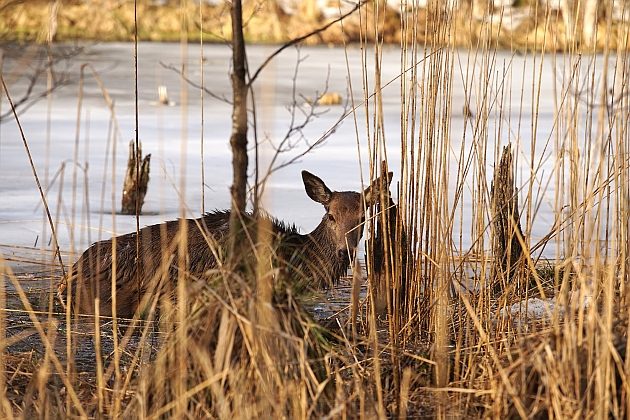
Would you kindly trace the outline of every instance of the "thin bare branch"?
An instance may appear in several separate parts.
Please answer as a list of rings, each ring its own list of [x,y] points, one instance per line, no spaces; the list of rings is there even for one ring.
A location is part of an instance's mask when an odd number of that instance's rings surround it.
[[[265,60],[258,68],[251,77],[248,83],[251,85],[257,78],[263,69],[278,55],[288,47],[298,44],[311,37],[325,31],[333,25],[343,20],[351,15],[361,8],[364,4],[368,3],[365,1],[361,1],[351,10],[338,18],[315,30],[309,33],[291,40],[280,47],[265,59]]]
[[[85,50],[82,48],[73,48],[68,52],[64,52],[55,56],[53,60],[46,60],[39,63],[30,74],[22,73],[27,79],[27,84],[25,92],[13,102],[18,115],[20,115],[44,98],[61,88],[72,84],[75,80],[69,76],[69,69],[73,63],[73,59]],[[37,88],[40,78],[46,75],[50,69],[52,76],[52,86],[40,91]],[[13,113],[11,109],[5,112],[0,114],[0,124],[12,120]],[[65,66],[61,72],[56,72],[55,69],[61,62]]]
[[[211,97],[227,104],[232,105],[232,101],[223,95],[219,95],[210,90],[206,87],[199,84],[188,77],[177,67],[171,64],[167,64],[161,61],[160,60],[160,65],[164,68],[172,71],[179,75],[183,80],[191,86],[197,89],[200,89]]]

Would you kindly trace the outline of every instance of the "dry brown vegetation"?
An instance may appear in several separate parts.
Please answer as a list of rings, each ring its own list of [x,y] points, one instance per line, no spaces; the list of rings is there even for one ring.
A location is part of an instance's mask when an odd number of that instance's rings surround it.
[[[77,40],[132,41],[134,26],[134,2],[130,0],[76,1],[24,1],[4,0],[0,5],[0,40],[46,42],[49,27],[54,27],[53,38],[59,42]],[[531,7],[527,17],[519,17],[517,26],[502,25],[512,19],[495,11],[494,23],[491,25],[471,17],[470,5],[465,2],[449,19],[456,22],[458,29],[440,42],[453,46],[470,47],[487,40],[501,48],[551,51],[571,48],[573,41],[567,41],[562,18],[557,11],[550,11],[542,7]],[[196,1],[170,2],[161,6],[152,5],[149,0],[137,1],[138,35],[141,41],[179,41],[184,34],[189,41],[198,41],[202,35],[205,42],[223,42],[231,38],[229,3],[220,3],[214,7],[204,2],[200,10]],[[432,12],[425,9],[400,15],[397,11],[372,2],[367,2],[362,20],[357,14],[345,20],[343,27],[336,25],[321,33],[304,41],[307,44],[336,44],[375,41],[399,44],[402,38],[415,37],[418,42],[436,43],[439,38],[424,22],[441,21],[449,14],[444,10]],[[296,38],[319,28],[330,20],[320,15],[309,1],[305,1],[289,16],[274,1],[244,1],[244,34],[247,42],[280,43]],[[624,36],[623,22],[614,22],[610,25],[602,18],[597,28],[598,36],[597,49],[602,50],[605,45],[613,49],[618,45],[628,49],[628,43]],[[417,17],[417,27],[413,30],[403,27],[411,14]],[[378,31],[367,30],[367,23],[378,26]],[[338,3],[330,2],[331,7]]]
[[[503,89],[506,73],[493,59],[498,46],[490,26],[480,26],[482,35],[471,44],[470,63],[459,63],[450,41],[470,27],[447,15],[438,21],[418,12],[401,20],[401,139],[402,156],[387,155],[386,129],[382,117],[380,66],[363,65],[364,85],[353,89],[365,99],[350,113],[367,133],[370,162],[362,162],[374,179],[383,169],[380,162],[398,160],[401,166],[394,211],[371,210],[367,223],[367,241],[381,237],[379,261],[368,258],[364,278],[355,263],[354,277],[341,284],[347,289],[345,310],[323,320],[315,320],[307,308],[323,296],[304,296],[274,282],[264,237],[254,243],[248,257],[208,272],[202,280],[182,272],[173,294],[156,301],[141,319],[127,320],[80,317],[70,312],[58,313],[47,293],[47,280],[59,274],[46,267],[40,292],[24,293],[29,280],[12,272],[6,259],[0,260],[0,308],[0,327],[6,338],[1,358],[0,407],[4,416],[96,417],[325,418],[445,417],[512,418],[625,418],[630,413],[628,335],[630,197],[629,57],[622,45],[628,45],[630,25],[622,32],[608,32],[602,43],[605,75],[595,74],[595,67],[580,66],[585,57],[570,50],[559,69],[552,135],[547,138],[506,136],[512,144],[553,150],[554,170],[550,177],[555,220],[554,228],[541,243],[531,243],[531,232],[537,216],[540,163],[533,158],[525,164],[530,173],[519,182],[521,229],[511,231],[526,252],[513,269],[497,269],[492,249],[494,204],[490,194],[488,161],[498,161],[502,144],[489,143],[489,132],[509,133],[513,123],[502,111],[511,109],[513,118],[528,114],[536,126],[540,96],[540,66],[530,86],[534,100],[529,108]],[[463,114],[471,136],[454,142],[449,131],[452,114],[452,80],[462,76],[471,111]],[[378,28],[383,15],[365,9],[358,27],[364,53],[380,56],[385,36]],[[526,320],[508,308],[552,296],[556,303],[541,317]],[[545,268],[535,258],[543,245],[556,249],[558,257]],[[473,246],[464,249],[460,238],[464,233],[473,237]],[[536,60],[558,60],[559,55],[536,54]],[[608,106],[595,106],[596,98],[612,98]],[[424,28],[431,38],[416,37],[416,28]],[[461,213],[470,213],[472,224],[464,226]]]

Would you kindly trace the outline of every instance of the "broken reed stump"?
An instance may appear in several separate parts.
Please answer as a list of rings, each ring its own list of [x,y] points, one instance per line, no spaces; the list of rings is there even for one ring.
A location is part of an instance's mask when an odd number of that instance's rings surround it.
[[[381,163],[381,174],[388,173],[387,189],[383,184],[380,188],[381,194],[373,211],[375,228],[374,237],[366,243],[366,262],[371,260],[372,274],[371,292],[374,297],[374,311],[378,317],[384,318],[388,311],[388,305],[391,305],[392,312],[402,314],[402,304],[406,291],[406,263],[408,259],[406,232],[398,216],[398,207],[392,199],[389,184],[393,174],[387,171],[386,161]],[[382,175],[380,182],[384,182]]]
[[[508,287],[527,251],[523,247],[521,243],[525,243],[523,234],[520,224],[520,217],[518,207],[518,192],[514,181],[513,160],[511,150],[511,143],[503,148],[499,163],[495,170],[491,188],[492,246],[494,261],[491,280],[493,292],[500,293]]]
[[[151,155],[149,154],[142,158],[142,149],[140,144],[137,151],[134,140],[131,140],[129,146],[129,155],[126,173],[123,188],[121,213],[131,215],[140,214],[148,187]]]
[[[367,248],[366,257],[372,259],[372,270],[373,274],[372,291],[374,298],[374,310],[378,317],[383,317],[387,314],[387,302],[389,291],[387,284],[388,275],[391,283],[393,276],[393,262],[397,259],[391,258],[395,250],[395,238],[397,218],[397,207],[388,193],[383,203],[380,198],[374,212],[376,216],[374,221],[375,225],[375,233],[373,241],[367,241]]]

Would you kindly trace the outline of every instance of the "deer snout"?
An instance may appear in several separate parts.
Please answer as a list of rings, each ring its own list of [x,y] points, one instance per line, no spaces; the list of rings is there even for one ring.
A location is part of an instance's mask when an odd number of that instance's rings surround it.
[[[343,252],[347,253],[353,254],[357,247],[360,239],[360,235],[358,233],[355,228],[355,230],[350,232],[351,233],[346,234],[344,247],[343,248]]]
[[[349,258],[349,251],[346,249],[341,249],[337,251],[337,257],[341,260],[348,260]]]

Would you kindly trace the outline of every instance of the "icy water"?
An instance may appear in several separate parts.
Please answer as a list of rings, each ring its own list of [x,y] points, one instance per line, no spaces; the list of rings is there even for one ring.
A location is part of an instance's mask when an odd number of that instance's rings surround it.
[[[40,100],[20,116],[39,177],[48,190],[49,207],[56,222],[62,250],[80,252],[91,242],[135,229],[135,217],[112,215],[119,207],[129,142],[135,135],[133,44],[103,44],[90,46],[72,61],[69,74],[75,82],[54,92],[50,104]],[[534,152],[538,206],[533,241],[547,234],[553,222],[553,182],[549,182],[554,166],[554,104],[558,99],[553,84],[562,83],[567,63],[560,57],[539,57],[500,52],[490,57],[496,82],[488,92],[479,91],[480,72],[480,59],[465,50],[453,54],[452,117],[449,123],[451,184],[455,184],[462,140],[467,160],[471,153],[473,129],[470,123],[464,129],[465,98],[464,79],[473,80],[468,90],[473,114],[478,100],[494,106],[488,114],[487,178],[492,176],[495,145],[517,141],[518,185],[528,184],[532,132],[535,128],[539,144]],[[187,216],[197,217],[202,210],[201,161],[202,100],[199,90],[182,82],[180,76],[159,63],[181,68],[184,61],[189,79],[200,84],[199,46],[189,45],[184,59],[180,44],[139,44],[139,134],[144,152],[152,155],[150,184],[139,226],[143,226],[178,217],[184,202]],[[344,48],[307,47],[287,50],[265,67],[255,84],[256,114],[262,161],[268,163],[272,153],[269,143],[279,144],[292,123],[291,105],[295,100],[303,108],[295,113],[294,126],[302,123],[310,99],[327,89],[348,101],[351,84],[356,105],[363,102],[361,48]],[[368,149],[365,108],[358,107],[355,121],[350,114],[323,145],[301,158],[298,162],[272,174],[265,201],[270,213],[307,231],[314,229],[325,210],[304,194],[300,173],[303,168],[317,174],[334,190],[359,190],[360,184],[359,156],[363,166],[363,177],[367,177]],[[0,245],[38,247],[50,238],[35,181],[15,122],[10,119],[0,125]],[[205,178],[203,209],[229,208],[229,187],[231,179],[231,156],[228,142],[231,124],[229,104],[205,94],[203,100],[203,131]],[[400,80],[396,80],[383,89],[383,107],[387,154],[397,182],[400,157]],[[220,45],[206,45],[204,51],[203,75],[206,88],[218,97],[230,98],[230,49]],[[277,164],[291,159],[333,127],[345,110],[342,105],[320,107],[317,112],[323,112],[293,138],[296,148],[278,157]],[[29,50],[7,50],[4,67],[11,94],[18,98],[25,89],[25,80],[16,77],[27,68],[18,58]],[[382,83],[393,80],[401,73],[400,48],[387,47],[382,54]],[[114,103],[117,128],[116,141],[108,146],[111,114],[90,68],[97,72]],[[470,191],[463,191],[463,248],[470,246]],[[277,47],[253,46],[248,49],[251,73]],[[88,64],[80,113],[78,82],[81,64]],[[532,119],[537,75],[542,75],[536,125]],[[167,86],[171,106],[159,105],[157,93],[159,85]],[[367,67],[373,73],[373,53],[369,52]],[[3,97],[0,109],[5,112],[9,106]],[[116,159],[113,167],[111,157],[114,146]],[[369,93],[374,89],[372,80],[368,80]],[[44,76],[37,88],[46,86]],[[459,227],[454,239],[459,245]]]

